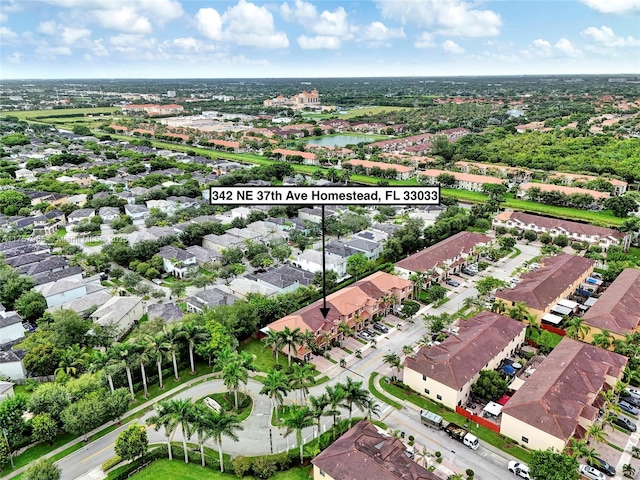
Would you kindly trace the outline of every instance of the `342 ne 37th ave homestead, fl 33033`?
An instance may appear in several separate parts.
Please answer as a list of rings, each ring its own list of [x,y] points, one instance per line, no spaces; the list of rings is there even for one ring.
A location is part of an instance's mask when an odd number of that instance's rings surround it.
[[[436,205],[440,203],[440,186],[341,186],[329,187],[307,186],[239,186],[221,187],[215,186],[210,188],[210,204],[215,205],[365,205],[374,203],[381,205]]]

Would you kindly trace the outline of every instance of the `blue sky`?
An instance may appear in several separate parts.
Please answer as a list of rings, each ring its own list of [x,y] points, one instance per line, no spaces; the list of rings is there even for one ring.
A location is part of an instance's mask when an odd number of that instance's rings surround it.
[[[640,73],[640,0],[513,0],[491,1],[435,0],[291,0],[281,1],[233,0],[1,0],[0,5],[0,78],[190,78],[415,76],[519,74]]]

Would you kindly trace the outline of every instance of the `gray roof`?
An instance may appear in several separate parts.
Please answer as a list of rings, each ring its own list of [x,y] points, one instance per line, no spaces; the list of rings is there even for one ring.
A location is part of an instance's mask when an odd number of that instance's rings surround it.
[[[0,363],[8,363],[17,362],[21,361],[24,357],[25,351],[23,350],[10,350],[8,351],[0,351]]]
[[[185,261],[194,258],[194,255],[182,249],[170,245],[162,247],[159,251],[159,255],[163,258],[169,260],[175,259],[179,261]]]
[[[78,274],[82,274],[84,271],[80,266],[74,266],[57,272],[47,272],[40,274],[35,275],[32,277],[36,285],[40,285],[55,281]]]
[[[87,208],[89,209],[83,209],[75,210],[68,215],[67,218],[69,221],[73,221],[75,219],[87,218],[90,216],[95,214],[95,209],[91,209]]]
[[[200,246],[195,245],[186,248],[186,251],[193,255],[196,259],[198,261],[205,263],[216,261],[222,257],[218,253]]]
[[[11,312],[5,317],[0,316],[0,328],[1,328],[23,322],[23,318],[17,313],[15,312]]]
[[[306,286],[310,284],[314,278],[314,274],[292,266],[284,265],[279,267],[270,269],[263,273],[255,275],[255,279],[269,284],[279,288],[285,288],[297,283],[301,285]]]
[[[0,252],[6,260],[15,257],[20,256],[31,253],[47,253],[50,251],[48,247],[32,243],[17,247],[5,250]]]
[[[364,238],[355,237],[350,240],[344,242],[345,245],[360,251],[367,252],[371,252],[375,250],[375,249],[379,247],[378,243],[372,240],[368,240]]]
[[[149,304],[147,311],[149,321],[158,318],[162,318],[165,322],[170,323],[180,319],[183,317],[183,313],[181,309],[172,303],[162,304]]]
[[[341,242],[335,240],[325,245],[325,250],[326,252],[345,258],[346,258],[354,254],[360,253],[358,251],[352,248]]]
[[[44,259],[39,262],[21,266],[17,268],[19,273],[31,276],[34,275],[51,271],[56,269],[68,267],[68,262],[66,258],[61,256],[56,256],[40,255]]]
[[[213,307],[223,305],[232,305],[239,298],[234,295],[223,291],[217,288],[214,288],[210,290],[206,290],[188,298],[186,302],[200,309]]]

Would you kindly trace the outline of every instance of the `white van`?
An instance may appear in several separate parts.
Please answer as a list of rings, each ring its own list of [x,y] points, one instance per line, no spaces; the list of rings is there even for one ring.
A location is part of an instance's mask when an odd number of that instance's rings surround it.
[[[479,442],[478,438],[474,435],[470,433],[466,434],[463,440],[463,444],[473,450],[477,450],[479,446]]]

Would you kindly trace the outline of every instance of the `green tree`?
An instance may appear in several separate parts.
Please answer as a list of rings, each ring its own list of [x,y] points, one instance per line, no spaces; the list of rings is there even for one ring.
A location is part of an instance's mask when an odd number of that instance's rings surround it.
[[[578,461],[564,454],[551,449],[545,450],[535,450],[532,454],[532,458],[529,464],[530,477],[539,480],[579,480],[580,476],[578,470]]]
[[[370,266],[370,262],[363,253],[357,253],[352,255],[347,258],[347,273],[355,277],[356,281],[368,270]]]
[[[15,190],[5,190],[0,192],[0,213],[7,215],[16,215],[21,208],[28,207],[31,205],[31,201],[29,197],[23,193]]]
[[[287,395],[290,389],[287,377],[283,370],[270,369],[267,375],[263,382],[263,386],[259,393],[268,396],[272,402],[272,405],[276,413],[276,421],[279,420],[279,406],[283,401],[283,397]]]
[[[179,373],[177,361],[177,357],[180,347],[181,340],[184,336],[182,329],[182,323],[178,323],[168,324],[163,330],[163,347],[168,353],[171,358],[174,372],[174,378],[177,382],[179,379]]]
[[[60,416],[65,431],[74,435],[82,435],[85,442],[87,441],[87,433],[104,423],[105,415],[104,402],[99,392],[95,392],[78,401],[72,403],[62,411]]]
[[[38,386],[29,398],[28,403],[28,410],[35,414],[48,413],[56,422],[60,422],[61,414],[70,403],[69,395],[67,390],[64,386],[57,383],[45,383]]]
[[[474,385],[472,385],[472,391],[474,395],[484,399],[493,400],[503,396],[508,387],[508,382],[502,377],[500,373],[495,370],[481,370],[478,379]]]
[[[209,340],[210,336],[205,327],[192,321],[183,322],[179,337],[186,342],[190,361],[191,373],[195,373],[194,351],[197,344],[205,342]]]
[[[49,413],[41,413],[36,415],[31,419],[32,435],[34,440],[40,442],[52,444],[58,432],[58,427],[56,422]]]
[[[344,393],[343,404],[348,411],[349,425],[351,425],[352,411],[354,407],[364,410],[370,398],[370,394],[368,390],[362,387],[362,381],[357,382],[353,381],[351,377],[347,377],[345,383],[341,383],[342,389]]]
[[[574,316],[567,322],[565,330],[567,336],[573,339],[578,340],[583,340],[590,331],[590,327],[584,323],[583,317]]]
[[[390,353],[383,356],[383,362],[386,363],[391,367],[396,369],[398,373],[399,373],[401,366],[401,361],[400,356],[394,353]]]
[[[150,358],[156,362],[159,379],[159,388],[164,389],[163,380],[163,372],[162,365],[164,361],[169,357],[169,353],[165,343],[164,342],[164,336],[161,332],[154,336],[148,335],[142,339],[143,345]]]
[[[27,398],[23,395],[19,394],[5,399],[0,403],[0,429],[5,429],[7,432],[7,437],[10,447],[14,447],[22,441],[27,429],[27,426],[23,418],[24,413],[27,405]]]
[[[311,411],[308,406],[300,406],[293,409],[283,422],[286,428],[284,435],[285,437],[289,435],[295,430],[296,436],[296,441],[299,447],[301,465],[303,462],[303,452],[302,431],[305,428],[313,426],[315,422]]]
[[[291,365],[292,354],[303,344],[303,334],[300,328],[298,327],[291,329],[287,326],[281,331],[282,343],[283,351],[286,347],[288,356],[288,365]]]
[[[223,382],[229,391],[234,393],[234,399],[235,408],[237,411],[239,407],[238,396],[239,387],[241,382],[246,384],[248,377],[248,370],[237,351],[233,351],[227,347],[219,352],[219,355],[216,361],[217,366],[221,369],[221,374]]]
[[[320,437],[321,419],[325,414],[327,408],[330,404],[330,400],[327,393],[324,393],[318,396],[312,396],[309,398],[309,402],[311,410],[311,414],[317,422],[316,429],[316,436],[319,444]]]
[[[32,463],[22,474],[22,480],[59,480],[61,477],[61,471],[60,467],[54,464],[54,460],[51,458],[42,458]]]
[[[506,282],[491,276],[487,276],[477,281],[475,286],[477,290],[480,295],[485,296],[489,294],[492,290],[503,287],[506,287]]]
[[[639,206],[637,201],[633,197],[629,195],[625,195],[621,196],[613,196],[606,199],[604,203],[604,207],[611,210],[616,217],[625,218],[631,212],[637,211]]]
[[[283,341],[283,337],[280,332],[273,330],[269,329],[265,337],[263,338],[264,348],[271,348],[277,364],[278,364],[278,355],[283,346],[282,339]]]
[[[34,322],[41,317],[47,308],[47,304],[45,298],[40,292],[33,291],[29,291],[22,294],[16,301],[14,305],[15,310],[25,319],[29,321]]]
[[[298,389],[300,393],[300,404],[304,403],[307,395],[309,391],[307,386],[313,384],[315,375],[314,374],[314,367],[308,363],[300,364],[294,363],[290,368],[289,376],[292,389]]]
[[[61,352],[52,342],[46,342],[41,344],[36,345],[28,350],[23,360],[24,367],[28,372],[39,375],[52,375],[60,362]]]
[[[116,440],[114,449],[116,454],[123,459],[132,461],[140,457],[142,457],[147,453],[149,445],[146,428],[136,423],[130,426],[125,430],[119,434]]]
[[[218,446],[220,468],[221,472],[224,472],[224,466],[222,448],[222,440],[223,436],[230,438],[234,441],[238,441],[238,436],[236,432],[243,429],[235,414],[223,412],[217,412],[214,410],[210,410],[209,414],[206,418],[207,428],[211,433],[212,438],[213,438]]]

